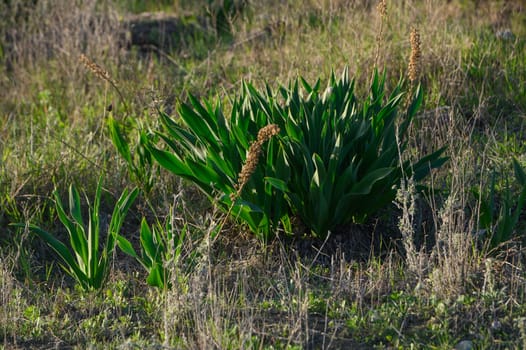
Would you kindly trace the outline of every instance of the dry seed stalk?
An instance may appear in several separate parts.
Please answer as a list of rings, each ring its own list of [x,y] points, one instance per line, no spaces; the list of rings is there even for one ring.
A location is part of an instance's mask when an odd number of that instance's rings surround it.
[[[83,54],[81,54],[79,58],[80,62],[84,64],[85,68],[86,67],[93,72],[93,74],[101,79],[106,81],[113,85],[117,85],[115,83],[108,72],[96,63]]]
[[[378,63],[380,52],[380,47],[383,40],[383,32],[384,22],[386,22],[387,18],[387,5],[385,0],[380,0],[376,8],[380,16],[380,25],[378,34],[376,38],[376,44],[375,63],[375,67],[378,67]]]
[[[381,0],[378,4],[377,6],[377,10],[379,13],[382,19],[385,19],[387,16],[387,5],[385,0]]]
[[[108,71],[107,71],[96,63],[83,54],[79,55],[79,61],[87,68],[96,76],[101,79],[109,83],[117,92],[126,109],[128,108],[123,96],[120,91],[115,81],[111,77]]]
[[[257,140],[251,144],[249,148],[246,162],[243,166],[241,171],[238,176],[238,182],[236,186],[236,193],[231,194],[231,200],[234,201],[240,194],[246,184],[254,172],[258,164],[263,144],[271,138],[279,133],[280,129],[277,124],[271,124],[266,126],[259,130]]]
[[[410,36],[411,52],[408,69],[408,73],[411,84],[414,85],[418,79],[420,72],[421,50],[421,44],[420,35],[417,29],[413,27],[411,30]]]

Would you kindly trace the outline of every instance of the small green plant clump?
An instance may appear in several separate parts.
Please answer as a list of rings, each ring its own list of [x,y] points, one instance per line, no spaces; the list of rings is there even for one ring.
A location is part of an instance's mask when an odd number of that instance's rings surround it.
[[[149,285],[163,289],[170,287],[171,271],[167,265],[176,265],[181,256],[183,245],[188,229],[187,223],[177,232],[170,220],[164,225],[157,223],[150,227],[144,217],[140,228],[140,237],[141,255],[137,254],[130,241],[120,234],[117,239],[117,243],[122,251],[136,259],[148,273],[146,281]],[[173,213],[171,213],[169,218],[173,218]]]
[[[55,205],[59,219],[67,230],[69,237],[69,247],[50,233],[33,224],[29,224],[29,229],[40,237],[58,254],[62,261],[61,267],[85,290],[94,290],[99,289],[104,285],[110,270],[112,255],[114,251],[119,233],[127,213],[138,194],[138,189],[124,191],[116,203],[107,231],[106,239],[101,252],[100,242],[102,225],[99,212],[102,190],[102,179],[100,179],[97,188],[93,205],[89,212],[88,226],[85,226],[81,211],[81,202],[79,192],[72,184],[69,188],[69,215],[66,211],[66,208],[60,198],[57,190],[54,191]],[[22,228],[25,224],[16,224]]]
[[[443,148],[414,162],[400,160],[406,148],[408,127],[422,102],[422,91],[418,87],[406,111],[399,111],[404,95],[401,81],[387,97],[384,86],[385,76],[374,73],[369,96],[361,104],[354,92],[354,82],[348,78],[348,71],[344,72],[339,80],[332,76],[328,86],[322,95],[319,80],[313,87],[301,80],[307,96],[303,98],[298,84],[288,89],[280,89],[285,102],[284,108],[275,108],[276,123],[287,132],[279,138],[285,160],[290,170],[290,178],[273,179],[284,192],[290,207],[315,234],[322,237],[339,225],[352,221],[361,222],[394,201],[397,189],[403,176],[411,176],[419,182],[434,168],[441,166],[447,160],[442,157]]]

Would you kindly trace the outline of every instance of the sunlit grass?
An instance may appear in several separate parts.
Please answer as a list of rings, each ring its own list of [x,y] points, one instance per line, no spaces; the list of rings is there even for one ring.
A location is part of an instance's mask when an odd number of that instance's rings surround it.
[[[512,158],[524,166],[525,67],[525,10],[513,2],[456,0],[447,2],[389,1],[383,19],[371,2],[331,0],[316,2],[249,1],[235,17],[229,38],[217,36],[214,29],[186,38],[177,50],[146,53],[119,43],[119,22],[132,12],[165,10],[177,16],[213,19],[203,5],[207,1],[115,2],[84,1],[80,3],[41,1],[30,10],[20,1],[1,2],[0,49],[0,346],[8,349],[33,347],[166,348],[452,348],[464,340],[481,349],[526,347],[524,250],[521,237],[488,255],[478,240],[480,201],[471,190],[487,191],[493,169],[513,180]],[[241,226],[227,220],[219,237],[212,245],[200,236],[187,238],[178,263],[167,263],[172,289],[157,289],[146,285],[146,274],[137,263],[117,250],[112,257],[108,283],[98,292],[81,291],[60,269],[52,251],[22,228],[8,226],[14,222],[32,222],[64,238],[50,197],[55,187],[63,199],[72,183],[93,199],[99,173],[105,173],[105,189],[115,197],[135,181],[112,144],[107,123],[110,116],[123,125],[125,136],[134,143],[139,128],[158,129],[157,108],[176,118],[176,103],[192,94],[201,99],[214,98],[223,101],[227,112],[230,100],[245,79],[258,88],[288,83],[301,74],[307,81],[326,80],[347,65],[359,88],[369,86],[375,62],[387,71],[387,89],[394,87],[400,76],[407,76],[411,54],[410,31],[414,26],[420,35],[420,80],[425,92],[424,105],[411,130],[407,156],[415,158],[448,144],[449,165],[431,175],[423,196],[404,196],[406,214],[413,202],[415,210],[406,223],[404,237],[420,243],[409,249],[370,251],[372,237],[387,237],[380,230],[397,230],[403,213],[391,212],[363,225],[344,228],[325,241],[302,241],[300,236],[262,246]],[[176,200],[180,208],[171,220],[204,232],[223,220],[194,188],[160,169],[151,170],[155,180],[148,195],[139,198],[125,223],[130,243],[138,247],[141,216],[164,223]],[[77,59],[82,53],[95,62],[116,81],[123,97],[108,83],[93,76]],[[108,218],[111,199],[101,198],[101,217]],[[510,195],[521,193],[519,183],[510,183]],[[521,215],[515,233],[521,233],[525,223]],[[196,250],[201,260],[185,260]],[[496,34],[509,29],[514,37]],[[300,233],[303,228],[300,222],[292,222]],[[497,191],[505,191],[505,183],[498,183]],[[310,250],[311,243],[325,248]]]

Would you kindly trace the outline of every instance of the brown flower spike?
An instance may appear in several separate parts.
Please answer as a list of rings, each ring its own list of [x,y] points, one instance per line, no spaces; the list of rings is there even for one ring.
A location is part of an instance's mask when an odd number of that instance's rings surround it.
[[[113,80],[108,72],[96,63],[91,60],[86,56],[82,53],[79,58],[79,61],[84,64],[84,66],[91,70],[93,74],[101,79],[106,81],[113,85],[116,85],[115,81],[113,81]]]
[[[117,85],[116,81],[112,79],[108,71],[103,68],[82,53],[79,57],[79,61],[87,68],[96,76],[101,79],[109,83],[117,92],[122,102],[128,111],[128,107],[124,98],[120,90]]]
[[[384,35],[384,24],[387,20],[387,5],[385,0],[381,0],[377,5],[376,9],[377,11],[380,16],[380,23],[379,28],[376,39],[376,47],[374,61],[375,67],[378,67],[379,59],[380,55],[380,51]]]
[[[420,34],[417,29],[413,27],[411,30],[410,36],[411,52],[408,69],[408,73],[411,84],[415,84],[418,79],[420,72],[421,48]]]
[[[385,0],[380,0],[377,6],[377,10],[380,15],[383,21],[387,16],[387,5]]]
[[[277,124],[271,124],[260,129],[258,133],[257,140],[250,145],[246,161],[242,168],[242,169],[238,176],[238,182],[236,186],[236,193],[231,194],[231,200],[233,201],[240,195],[243,188],[249,180],[255,170],[257,166],[259,161],[259,157],[261,153],[263,144],[271,138],[279,133],[280,129]]]

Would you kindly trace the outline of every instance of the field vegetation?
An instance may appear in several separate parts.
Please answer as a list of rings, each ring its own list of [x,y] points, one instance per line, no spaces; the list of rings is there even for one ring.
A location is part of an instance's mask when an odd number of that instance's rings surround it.
[[[452,0],[448,1],[294,0],[165,0],[154,2],[138,0],[2,0],[0,30],[0,349],[52,348],[142,349],[526,349],[525,205],[526,201],[526,5],[525,1]]]

